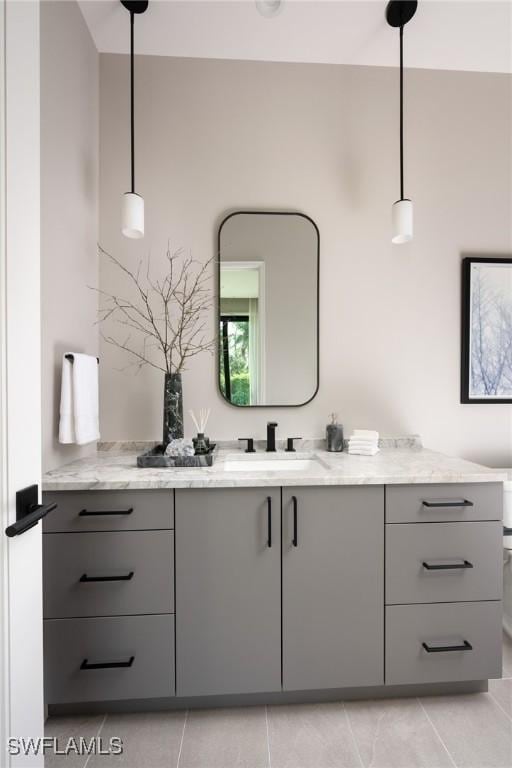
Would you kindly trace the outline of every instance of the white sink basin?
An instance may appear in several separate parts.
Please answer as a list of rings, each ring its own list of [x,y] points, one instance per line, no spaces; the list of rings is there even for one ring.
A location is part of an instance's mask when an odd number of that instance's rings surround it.
[[[322,461],[316,458],[282,457],[278,458],[250,458],[244,459],[228,456],[224,465],[224,470],[228,472],[271,472],[273,471],[286,472],[290,471],[297,472],[317,471],[328,467]]]

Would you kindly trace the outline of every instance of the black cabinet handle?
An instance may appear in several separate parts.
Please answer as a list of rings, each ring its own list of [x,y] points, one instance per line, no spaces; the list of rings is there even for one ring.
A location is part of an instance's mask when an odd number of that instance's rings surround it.
[[[85,573],[81,576],[79,580],[81,583],[92,582],[105,582],[124,581],[128,581],[132,579],[134,575],[134,571],[130,571],[127,575],[109,576],[89,576]]]
[[[87,658],[83,660],[80,666],[80,670],[93,670],[98,669],[121,668],[130,668],[133,664],[135,656],[131,656],[128,661],[110,662],[89,663]]]
[[[267,543],[269,548],[273,547],[272,546],[272,499],[269,495],[267,498],[267,503],[268,525],[268,539]]]
[[[298,547],[298,502],[296,496],[292,496],[293,510],[293,536],[292,543],[294,547]]]
[[[426,561],[422,562],[423,568],[429,570],[448,570],[467,569],[471,569],[474,567],[472,563],[467,560],[463,560],[463,561],[459,563],[439,564],[431,564]]]
[[[30,512],[6,528],[4,533],[9,537],[14,537],[22,534],[34,526],[43,518],[58,507],[56,503],[52,503],[47,505],[34,505]]]
[[[423,506],[429,508],[451,508],[470,507],[474,506],[473,502],[465,499],[460,499],[451,501],[447,500],[431,501],[427,500],[423,500],[422,503]]]
[[[129,515],[133,513],[133,508],[130,508],[126,510],[95,511],[91,511],[84,509],[79,512],[79,516],[96,516],[119,515]]]
[[[512,536],[512,527],[505,527],[504,525],[503,530],[503,535],[506,536]]]
[[[427,653],[445,652],[453,652],[468,651],[473,649],[473,647],[468,641],[464,640],[463,644],[459,645],[437,646],[431,646],[424,642],[423,641],[422,646]]]

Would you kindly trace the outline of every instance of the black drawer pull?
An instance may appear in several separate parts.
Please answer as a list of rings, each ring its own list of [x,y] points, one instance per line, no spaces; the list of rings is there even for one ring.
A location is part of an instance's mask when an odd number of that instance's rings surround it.
[[[109,576],[89,576],[85,573],[81,576],[79,580],[81,583],[92,582],[105,582],[124,581],[128,581],[132,579],[134,575],[134,571],[130,571],[127,575]]]
[[[89,663],[87,658],[83,660],[80,666],[80,670],[93,670],[98,669],[121,668],[128,668],[132,666],[135,657],[132,655],[128,661],[113,662],[109,662]]]
[[[298,547],[298,502],[296,496],[292,496],[293,510],[293,536],[292,543],[294,547]]]
[[[472,563],[464,559],[461,563],[437,564],[431,564],[426,561],[422,563],[423,567],[428,570],[450,570],[467,569],[471,569],[474,567]]]
[[[447,652],[453,652],[468,651],[473,649],[473,647],[468,641],[464,640],[463,644],[459,645],[443,646],[431,646],[424,642],[423,641],[422,646],[428,653]]]
[[[472,501],[464,499],[450,501],[448,500],[431,501],[427,500],[423,500],[422,503],[423,506],[429,508],[450,508],[473,507],[474,505]]]
[[[512,536],[512,527],[505,527],[504,525],[503,530],[503,535],[506,536]]]
[[[95,511],[84,509],[79,512],[79,516],[96,516],[119,515],[129,515],[133,513],[133,507],[126,510]]]
[[[268,537],[267,544],[270,549],[272,546],[272,499],[269,495],[267,498],[268,526]]]

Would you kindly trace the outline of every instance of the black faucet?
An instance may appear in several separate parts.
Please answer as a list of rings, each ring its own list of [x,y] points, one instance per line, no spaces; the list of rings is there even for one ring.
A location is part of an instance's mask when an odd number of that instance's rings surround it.
[[[254,448],[254,439],[252,438],[238,438],[239,441],[247,441],[247,447],[245,451],[245,453],[254,453],[256,452]]]
[[[278,425],[276,422],[267,422],[267,445],[266,452],[276,452],[275,435],[276,437],[276,429]]]

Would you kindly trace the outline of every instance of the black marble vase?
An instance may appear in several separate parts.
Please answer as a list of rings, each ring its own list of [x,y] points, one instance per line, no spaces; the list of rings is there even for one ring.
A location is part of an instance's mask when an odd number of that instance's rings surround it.
[[[163,421],[163,441],[164,449],[172,440],[184,437],[183,418],[183,406],[182,379],[180,373],[166,373],[164,384]]]

